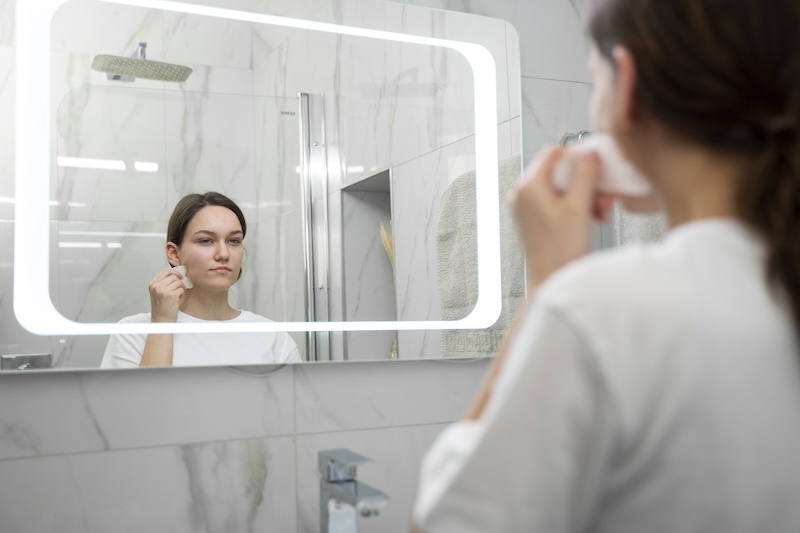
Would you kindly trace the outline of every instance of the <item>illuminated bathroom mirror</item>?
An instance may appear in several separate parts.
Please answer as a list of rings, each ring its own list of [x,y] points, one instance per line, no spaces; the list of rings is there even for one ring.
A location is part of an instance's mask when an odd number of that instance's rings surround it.
[[[23,326],[49,338],[55,368],[97,367],[110,332],[192,332],[192,324],[117,325],[120,318],[149,310],[148,282],[167,264],[164,252],[166,222],[176,201],[188,192],[219,191],[237,201],[249,222],[243,276],[232,292],[232,304],[276,321],[240,325],[236,331],[290,331],[306,360],[349,360],[489,355],[505,327],[508,291],[523,296],[521,254],[505,241],[507,230],[498,217],[503,176],[518,177],[520,155],[517,41],[513,27],[500,20],[381,2],[366,2],[343,13],[324,1],[270,11],[272,2],[216,2],[229,9],[191,3],[155,1],[53,0],[33,7],[19,6],[17,16],[17,114],[31,119],[17,122],[17,164],[14,302],[16,315]],[[91,68],[101,55],[119,61],[143,55],[149,60],[192,70],[183,82],[110,75]],[[219,331],[233,331],[231,324],[219,323]],[[364,23],[381,20],[381,28]]]

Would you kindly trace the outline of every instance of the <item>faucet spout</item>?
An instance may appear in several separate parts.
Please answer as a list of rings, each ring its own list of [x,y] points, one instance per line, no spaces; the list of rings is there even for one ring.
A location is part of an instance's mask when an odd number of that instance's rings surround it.
[[[329,500],[334,499],[335,501],[348,504],[354,507],[361,516],[366,517],[377,515],[381,509],[387,505],[388,501],[388,496],[384,493],[363,482],[352,480],[354,481],[346,481],[334,482],[322,481],[321,492],[321,504],[327,513],[327,504]]]
[[[329,520],[329,505],[331,501],[352,506],[362,517],[376,516],[388,502],[388,495],[362,482],[356,480],[356,466],[372,460],[346,449],[323,450],[318,453],[320,480],[320,529],[323,533],[327,532]]]

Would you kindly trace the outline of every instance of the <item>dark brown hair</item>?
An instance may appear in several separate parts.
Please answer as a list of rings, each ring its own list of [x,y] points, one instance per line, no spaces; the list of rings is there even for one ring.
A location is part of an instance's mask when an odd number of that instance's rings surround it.
[[[167,241],[173,243],[177,246],[181,246],[187,227],[198,211],[207,206],[221,206],[229,209],[238,217],[242,230],[242,239],[246,234],[247,229],[245,218],[241,210],[235,202],[220,193],[211,191],[203,194],[195,193],[184,196],[176,205],[169,220],[167,230]],[[243,275],[240,269],[239,278]]]
[[[746,155],[751,164],[744,168],[738,185],[736,202],[740,218],[764,238],[768,246],[766,273],[771,286],[782,289],[789,299],[796,328],[800,333],[800,133],[800,11],[799,0],[592,0],[588,21],[589,31],[600,53],[611,61],[614,45],[623,45],[632,53],[637,69],[636,98],[651,114],[677,134],[719,151]]]

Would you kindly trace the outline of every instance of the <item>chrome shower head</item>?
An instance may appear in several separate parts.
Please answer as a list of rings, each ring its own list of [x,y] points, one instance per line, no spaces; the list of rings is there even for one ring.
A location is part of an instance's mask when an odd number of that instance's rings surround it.
[[[146,43],[141,43],[134,57],[126,57],[107,55],[96,55],[92,63],[91,68],[98,71],[107,73],[110,79],[121,79],[123,76],[161,81],[176,82],[184,82],[192,72],[191,68],[184,66],[148,60],[145,55]]]

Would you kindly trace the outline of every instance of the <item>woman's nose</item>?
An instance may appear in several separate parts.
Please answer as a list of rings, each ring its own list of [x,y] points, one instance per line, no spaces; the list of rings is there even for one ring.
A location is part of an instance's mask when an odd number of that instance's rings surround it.
[[[226,244],[227,243],[222,242],[221,241],[217,247],[217,254],[216,254],[218,259],[227,259],[229,255],[228,248]]]

